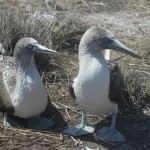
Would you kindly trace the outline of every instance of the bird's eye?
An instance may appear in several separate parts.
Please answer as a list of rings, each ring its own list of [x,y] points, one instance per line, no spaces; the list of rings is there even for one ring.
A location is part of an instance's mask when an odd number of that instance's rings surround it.
[[[111,44],[112,42],[113,41],[109,38],[105,37],[103,40],[104,43]]]
[[[28,46],[29,49],[32,49],[33,47],[30,43]]]

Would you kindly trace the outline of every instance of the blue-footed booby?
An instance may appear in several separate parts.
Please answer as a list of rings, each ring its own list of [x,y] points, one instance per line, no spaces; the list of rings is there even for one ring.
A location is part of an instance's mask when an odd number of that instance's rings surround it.
[[[116,130],[115,126],[117,113],[118,113],[118,105],[113,97],[111,100],[111,95],[113,95],[108,92],[116,85],[111,85],[110,78],[110,73],[108,65],[102,53],[102,50],[109,49],[122,52],[136,58],[141,59],[141,57],[130,49],[124,45],[118,40],[115,37],[110,31],[103,28],[94,26],[88,29],[82,37],[79,46],[79,71],[77,77],[73,80],[73,84],[70,87],[70,92],[72,97],[77,99],[79,105],[82,111],[82,120],[80,124],[76,126],[65,129],[63,133],[71,135],[76,136],[93,133],[95,129],[94,125],[87,124],[86,116],[86,112],[98,115],[112,113],[112,121],[110,127],[105,127],[99,130],[96,134],[97,136],[105,141],[117,142],[121,141],[125,141],[125,137],[120,132]]]
[[[41,80],[41,78],[37,69],[35,65],[34,56],[34,55],[39,54],[54,54],[58,53],[55,50],[49,49],[39,44],[35,39],[31,38],[21,38],[17,43],[14,50],[14,62],[9,61],[5,55],[1,61],[0,59],[0,107],[1,109],[4,113],[4,124],[18,127],[19,125],[11,119],[9,118],[7,114],[12,114],[20,118],[25,118],[27,121],[27,126],[28,128],[37,129],[45,129],[51,126],[52,126],[53,122],[52,121],[41,116],[39,115],[46,109],[48,102],[48,95],[44,86]]]

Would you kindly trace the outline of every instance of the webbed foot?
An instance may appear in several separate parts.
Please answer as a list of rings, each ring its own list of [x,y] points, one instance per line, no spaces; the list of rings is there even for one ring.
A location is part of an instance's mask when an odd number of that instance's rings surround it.
[[[62,134],[63,133],[74,136],[79,136],[93,133],[95,129],[95,126],[93,125],[86,125],[80,124],[78,125],[77,125],[73,127],[68,128],[64,130],[63,130]]]
[[[101,129],[96,133],[97,137],[98,137],[104,141],[109,142],[125,142],[126,140],[125,136],[123,135],[118,131],[114,128],[108,127],[104,127]]]

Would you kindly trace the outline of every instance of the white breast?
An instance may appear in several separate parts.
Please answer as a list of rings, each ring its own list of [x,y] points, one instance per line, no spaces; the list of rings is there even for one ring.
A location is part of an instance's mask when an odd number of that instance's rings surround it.
[[[100,59],[94,58],[93,58],[90,60],[84,62],[84,60],[81,65],[80,63],[80,68],[78,76],[75,79],[73,87],[74,87],[75,94],[79,103],[80,107],[84,110],[93,114],[99,114],[97,115],[104,113],[109,113],[115,110],[116,110],[116,105],[112,103],[109,99],[108,94],[109,96],[109,87],[110,77],[108,68],[106,63],[103,57],[98,58]]]
[[[46,109],[47,103],[48,98],[47,93],[45,89],[38,73],[36,69],[35,70],[33,69],[30,73],[21,78],[16,90],[13,96],[12,105],[14,106],[15,110],[15,115],[22,118],[27,118],[39,115],[42,112]]]

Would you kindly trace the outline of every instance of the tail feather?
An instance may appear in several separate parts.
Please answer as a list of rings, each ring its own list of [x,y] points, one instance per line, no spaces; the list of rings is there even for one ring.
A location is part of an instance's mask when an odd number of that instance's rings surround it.
[[[106,48],[104,56],[105,60],[110,61],[110,51],[111,50],[107,49]]]

